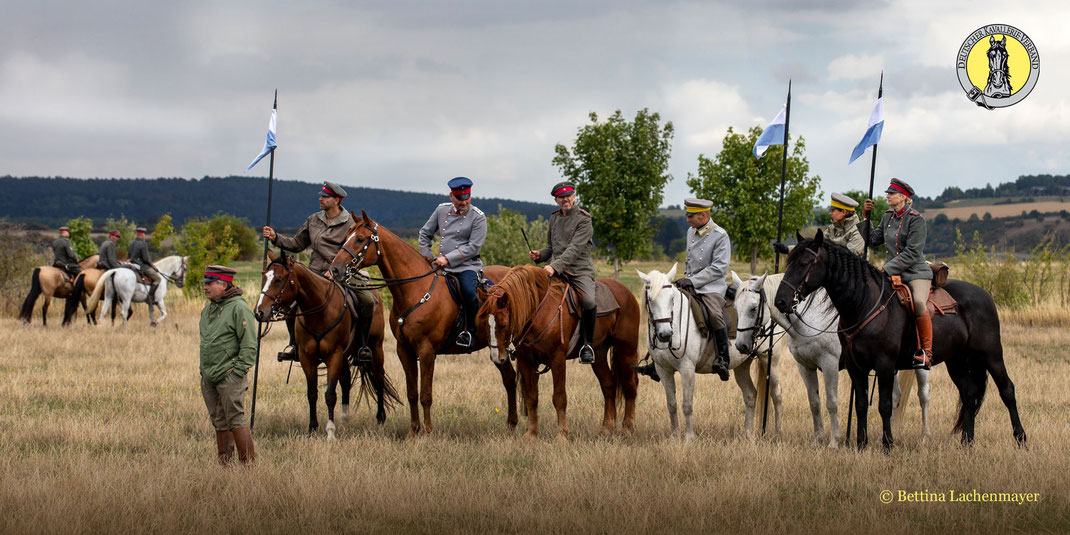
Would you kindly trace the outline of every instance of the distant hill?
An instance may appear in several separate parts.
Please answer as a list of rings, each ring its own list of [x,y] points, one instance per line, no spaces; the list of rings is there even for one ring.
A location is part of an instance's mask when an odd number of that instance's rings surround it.
[[[170,213],[177,226],[194,217],[211,216],[221,212],[245,218],[255,227],[265,221],[267,201],[267,179],[263,177],[230,176],[226,177],[134,179],[92,179],[2,176],[0,180],[0,217],[13,221],[54,227],[78,216],[90,217],[99,226],[106,218],[123,216],[141,225],[151,225],[163,214]],[[358,186],[340,182],[349,195],[342,206],[355,211],[366,210],[370,216],[393,230],[411,231],[422,226],[436,205],[449,200],[444,185],[442,194],[419,193]],[[320,186],[314,183],[276,179],[273,185],[272,224],[280,229],[299,227],[310,214],[318,209],[317,197]],[[498,213],[498,205],[523,214],[532,219],[540,215],[547,217],[557,206],[505,199],[476,197],[473,203],[489,214]]]

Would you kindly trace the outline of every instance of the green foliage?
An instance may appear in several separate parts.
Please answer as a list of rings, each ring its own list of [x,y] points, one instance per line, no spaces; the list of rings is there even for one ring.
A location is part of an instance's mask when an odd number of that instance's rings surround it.
[[[241,249],[238,241],[244,226],[232,227],[228,217],[233,220],[233,216],[217,216],[209,220],[197,219],[188,220],[177,238],[176,249],[181,255],[189,256],[185,285],[183,291],[186,296],[201,296],[204,290],[199,282],[203,276],[206,266],[214,264],[226,265],[238,259]]]
[[[594,238],[600,253],[618,261],[626,262],[648,254],[656,227],[650,223],[663,199],[663,188],[672,177],[668,171],[674,127],[670,121],[661,127],[659,114],[643,109],[638,112],[632,122],[626,121],[619,109],[603,123],[599,123],[597,114],[589,113],[590,124],[580,128],[571,150],[562,144],[556,145],[553,164],[559,168],[563,176],[576,184],[580,204],[593,215]]]
[[[79,217],[69,220],[66,224],[70,230],[70,234],[69,238],[72,244],[78,259],[80,260],[97,253],[98,249],[90,237],[90,233],[93,225],[91,219],[84,217]]]
[[[870,222],[873,228],[876,229],[883,215],[890,207],[886,199],[883,195],[875,194],[874,203],[874,207],[870,217]],[[858,215],[860,219],[863,217],[862,210],[864,202],[867,197],[867,193],[861,190],[851,190],[843,193],[845,195],[853,199],[859,203],[857,210]]]
[[[231,215],[220,213],[204,222],[209,226],[208,232],[215,236],[222,236],[226,231],[238,249],[236,257],[239,260],[252,260],[258,257],[258,252],[262,254],[263,242],[258,239],[259,234],[248,225],[248,220]]]
[[[33,244],[22,234],[17,226],[4,220],[0,220],[0,248],[4,253],[0,258],[0,311],[7,317],[14,316],[18,307],[30,286],[30,278],[35,267],[50,264],[51,260],[50,256],[35,250]]]
[[[105,222],[105,228],[106,232],[117,231],[120,233],[119,239],[116,245],[117,258],[121,259],[125,259],[129,257],[128,248],[129,243],[135,238],[135,232],[136,226],[134,222],[126,219],[125,215],[121,215],[118,219],[112,218],[107,218]]]
[[[760,160],[754,157],[752,149],[761,132],[760,127],[753,127],[745,134],[736,132],[730,127],[723,141],[723,147],[713,161],[700,154],[697,176],[689,174],[687,183],[696,196],[713,200],[712,217],[717,224],[725,228],[739,254],[748,254],[753,272],[758,257],[772,253],[771,244],[777,236],[778,209],[783,149],[783,145],[770,147]],[[787,159],[782,227],[784,236],[791,236],[793,231],[802,227],[808,223],[818,202],[820,177],[816,175],[808,176],[809,169],[804,140],[800,137],[793,144],[792,152]]]
[[[549,224],[541,215],[536,220],[530,221],[521,213],[509,210],[499,205],[497,214],[487,217],[487,237],[480,251],[484,265],[497,265],[514,266],[530,262],[528,245],[525,243],[522,228],[526,233],[532,249],[540,249],[546,246]]]
[[[150,242],[153,247],[161,252],[161,254],[166,254],[163,247],[162,243],[175,235],[170,212],[159,218],[153,230]]]
[[[1029,303],[1030,297],[1022,280],[1017,260],[1012,253],[1006,253],[1001,260],[997,260],[996,248],[988,249],[976,231],[972,243],[967,244],[960,233],[956,228],[956,277],[979,286],[991,295],[997,305],[1017,309]]]

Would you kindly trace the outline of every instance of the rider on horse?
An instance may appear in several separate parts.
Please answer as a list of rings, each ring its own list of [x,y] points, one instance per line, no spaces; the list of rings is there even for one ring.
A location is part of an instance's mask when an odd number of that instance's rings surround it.
[[[319,193],[319,203],[321,210],[309,216],[295,235],[291,237],[278,234],[273,228],[265,226],[262,230],[263,236],[269,239],[282,250],[298,253],[311,247],[309,268],[330,278],[329,270],[331,262],[345,242],[348,231],[355,225],[348,210],[342,209],[341,202],[348,195],[342,187],[326,180]],[[357,359],[366,362],[371,361],[372,353],[368,345],[369,336],[375,303],[375,299],[370,290],[351,289],[358,301],[357,322],[356,328],[359,338],[360,347],[357,352]],[[287,316],[286,323],[289,334],[289,344],[278,356],[279,361],[287,360],[298,361],[297,348],[294,337],[295,321],[294,316]]]
[[[471,347],[475,339],[476,317],[480,304],[477,292],[479,273],[483,266],[479,253],[487,234],[487,221],[483,212],[470,203],[472,180],[465,177],[455,177],[448,182],[450,202],[442,203],[438,206],[419,232],[419,243],[420,251],[430,263],[456,275],[459,282],[465,316],[465,329],[458,334],[456,344],[461,347]],[[441,233],[440,254],[436,259],[432,257],[431,244],[435,233]]]
[[[162,278],[156,269],[149,254],[148,245],[144,238],[147,230],[143,227],[136,228],[136,237],[128,246],[130,261],[138,266],[142,275],[149,277],[152,281],[146,300],[150,307],[155,305],[155,294],[162,280]]]
[[[888,259],[882,269],[895,281],[899,279],[910,286],[920,348],[914,357],[915,367],[928,369],[932,361],[932,343],[933,335],[931,319],[928,315],[926,304],[931,288],[932,272],[925,259],[923,249],[926,237],[926,224],[922,215],[912,207],[913,187],[897,178],[892,178],[889,186],[886,190],[886,197],[891,208],[883,214],[879,227],[880,231],[870,234],[869,218],[874,203],[870,198],[865,201],[864,209],[865,221],[858,223],[858,229],[864,235],[870,235],[868,241],[870,248],[885,244],[887,248]]]
[[[829,211],[832,222],[826,229],[825,237],[828,241],[845,247],[856,255],[863,256],[865,247],[865,243],[858,229],[859,220],[856,213],[858,202],[848,196],[838,193],[832,193]]]
[[[98,253],[98,260],[97,269],[106,270],[114,269],[121,266],[117,258],[117,253],[116,244],[121,234],[117,231],[110,231],[108,239],[104,240],[100,246]]]
[[[69,227],[63,226],[58,229],[60,236],[52,242],[52,247],[54,254],[54,260],[53,265],[70,274],[72,279],[76,278],[81,272],[81,268],[78,263],[78,260],[72,245],[69,239]]]
[[[543,268],[551,277],[556,275],[565,277],[580,292],[582,300],[581,333],[583,342],[579,355],[582,364],[594,364],[595,356],[592,347],[596,323],[595,270],[591,257],[593,226],[590,213],[575,206],[576,201],[575,186],[568,181],[558,183],[550,191],[560,208],[552,213],[549,220],[548,246],[540,250],[529,250],[529,256],[533,262],[550,262]]]

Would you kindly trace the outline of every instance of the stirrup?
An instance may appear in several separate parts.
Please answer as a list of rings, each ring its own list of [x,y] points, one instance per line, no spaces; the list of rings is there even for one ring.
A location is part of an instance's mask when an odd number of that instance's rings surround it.
[[[650,363],[643,365],[636,364],[631,366],[632,369],[636,371],[640,375],[644,375],[649,377],[656,382],[660,382],[660,377],[658,374],[654,363],[650,361]]]
[[[930,370],[932,363],[932,356],[923,350],[918,350],[913,357],[911,369],[917,369]]]
[[[277,354],[277,362],[292,361],[298,361],[296,347],[292,345],[288,345],[285,349]]]
[[[595,355],[593,350],[590,344],[584,344],[581,348],[579,354],[581,364],[593,364],[595,361]]]
[[[372,352],[369,347],[365,345],[359,348],[355,354],[351,356],[351,360],[350,364],[354,366],[363,366],[371,363],[373,356]]]
[[[466,330],[462,330],[457,336],[455,343],[457,346],[467,348],[471,347],[473,338],[470,332]]]

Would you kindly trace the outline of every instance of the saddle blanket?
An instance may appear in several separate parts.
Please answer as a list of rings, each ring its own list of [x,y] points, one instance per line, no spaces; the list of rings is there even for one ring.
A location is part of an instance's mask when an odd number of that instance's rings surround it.
[[[597,316],[603,316],[611,314],[615,312],[620,308],[618,303],[607,285],[596,279],[596,298]],[[569,286],[569,291],[567,300],[569,313],[574,316],[579,317],[581,309],[582,300],[574,286]],[[561,282],[556,284],[560,286]]]

